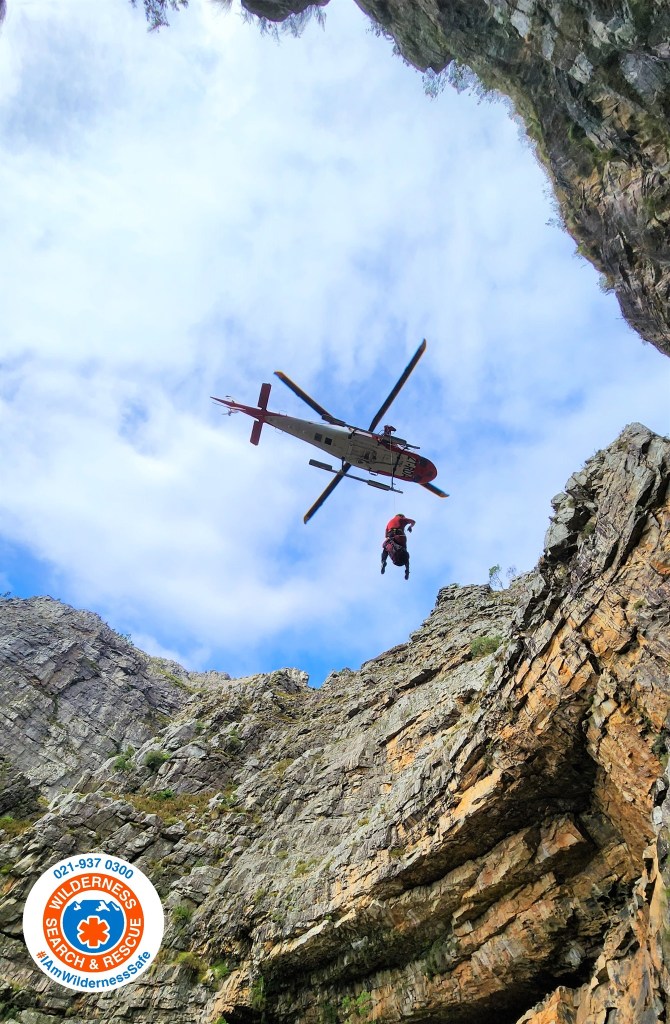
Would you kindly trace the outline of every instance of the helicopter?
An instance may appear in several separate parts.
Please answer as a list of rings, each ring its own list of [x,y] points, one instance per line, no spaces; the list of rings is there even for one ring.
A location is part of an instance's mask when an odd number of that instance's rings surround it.
[[[254,419],[249,442],[258,446],[263,425],[267,423],[340,459],[340,468],[334,469],[332,465],[313,459],[308,460],[312,466],[335,476],[303,518],[305,524],[310,520],[344,478],[356,480],[382,490],[403,493],[396,485],[396,481],[416,483],[442,498],[449,496],[431,482],[437,475],[437,469],[430,460],[417,454],[419,447],[394,436],[395,428],[389,425],[384,426],[382,434],[374,432],[426,350],[426,343],[424,339],[366,430],[349,424],[333,416],[280,370],[274,374],[298,397],[321,416],[322,424],[269,411],[267,407],[272,384],[262,383],[257,407],[241,404],[229,397],[219,398],[212,396],[212,400],[228,408],[228,416],[239,411]],[[353,467],[367,472],[372,477],[383,476],[391,479],[390,485],[381,481],[348,474]]]

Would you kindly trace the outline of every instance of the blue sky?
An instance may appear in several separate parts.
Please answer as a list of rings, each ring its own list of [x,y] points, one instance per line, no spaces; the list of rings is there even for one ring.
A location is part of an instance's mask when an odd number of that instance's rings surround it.
[[[421,76],[402,64],[350,0],[332,0],[325,25],[276,42],[232,12],[196,0],[163,31],[151,35],[126,0],[12,0],[0,38],[0,193],[2,200],[0,387],[0,588],[21,596],[41,592],[96,611],[144,649],[195,669],[218,668],[237,675],[289,665],[304,668],[317,685],[332,668],[353,667],[407,637],[430,611],[440,585],[486,581],[493,563],[529,570],[540,555],[552,497],[589,456],[635,419],[667,434],[670,363],[632,333],[556,218],[546,179],[504,105],[445,90],[434,102],[424,95]],[[259,448],[248,445],[249,421],[221,416],[208,397],[227,394],[252,404],[274,369],[283,369],[336,415],[365,426],[424,336],[429,349],[387,419],[437,465],[447,502],[411,486],[399,497],[345,482],[306,528],[301,518],[327,481],[308,464],[310,449],[266,427]],[[384,523],[397,510],[415,517],[410,582],[398,571],[378,574]],[[276,381],[269,407],[297,415],[310,414]]]

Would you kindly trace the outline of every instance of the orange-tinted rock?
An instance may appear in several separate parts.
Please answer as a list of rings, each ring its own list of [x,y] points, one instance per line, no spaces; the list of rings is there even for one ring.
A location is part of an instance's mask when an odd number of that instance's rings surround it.
[[[440,592],[434,612],[407,643],[351,672],[337,673],[317,692],[293,669],[243,680],[184,679],[197,691],[148,746],[171,753],[155,774],[143,766],[144,749],[130,757],[127,773],[103,766],[75,793],[0,847],[7,874],[0,903],[0,975],[9,986],[0,997],[14,999],[12,984],[35,993],[18,1006],[57,1019],[63,1005],[34,969],[20,940],[20,913],[30,883],[62,842],[129,854],[156,880],[169,912],[162,962],[149,977],[115,994],[113,1003],[92,995],[75,1008],[78,1021],[209,1024],[223,1018],[233,1024],[489,1024],[662,1024],[670,1016],[666,879],[669,850],[665,723],[670,720],[670,578],[656,570],[670,550],[670,443],[635,425],[567,482],[539,569],[501,592],[485,587],[448,587]],[[496,652],[477,657],[483,637]]]

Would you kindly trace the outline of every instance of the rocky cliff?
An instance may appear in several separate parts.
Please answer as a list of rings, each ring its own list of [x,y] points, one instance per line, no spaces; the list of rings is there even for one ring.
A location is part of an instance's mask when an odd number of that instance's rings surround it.
[[[595,455],[557,497],[539,568],[504,590],[450,586],[440,591],[434,611],[408,642],[353,671],[334,674],[316,691],[297,669],[234,680],[214,673],[198,675],[145,656],[90,615],[45,599],[0,602],[3,767],[0,788],[0,1017],[21,1024],[50,1024],[56,1020],[196,1024],[337,1024],[435,1021],[441,1024],[662,1024],[670,1010],[669,941],[666,883],[670,882],[666,743],[670,706],[670,442],[634,424],[608,449]],[[21,940],[21,913],[27,893],[42,870],[64,856],[95,849],[130,858],[150,875],[163,899],[169,925],[158,961],[141,981],[106,996],[80,995],[58,987],[35,969]]]
[[[0,659],[0,686],[3,727],[0,737],[0,759],[8,759],[14,770],[25,772],[49,794],[63,789],[80,777],[83,765],[93,769],[131,744],[140,744],[151,737],[185,701],[186,695],[179,682],[159,661],[149,662],[123,637],[113,631],[92,613],[76,612],[47,597],[28,601],[3,601],[1,610]]]
[[[670,6],[666,0],[355,0],[393,41],[406,60],[419,69],[471,68],[485,86],[510,98],[550,177],[566,226],[584,255],[605,275],[606,286],[615,290],[624,316],[642,337],[670,355]],[[280,20],[305,8],[305,0],[242,0],[249,11],[269,19]]]

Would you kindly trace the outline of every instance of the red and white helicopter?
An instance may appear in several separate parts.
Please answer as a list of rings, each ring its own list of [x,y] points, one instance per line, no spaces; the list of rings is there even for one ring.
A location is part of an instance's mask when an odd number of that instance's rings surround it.
[[[431,461],[417,454],[418,447],[393,436],[396,428],[385,426],[382,434],[375,433],[375,429],[400,391],[426,349],[425,339],[415,353],[387,398],[373,418],[367,430],[352,426],[333,416],[313,399],[281,371],[275,371],[275,375],[320,416],[326,425],[268,411],[267,406],[271,389],[270,383],[262,383],[257,408],[238,403],[229,398],[222,399],[212,396],[213,400],[227,407],[229,415],[236,411],[244,413],[255,419],[249,440],[253,445],[258,445],[263,425],[267,423],[334,456],[342,462],[338,470],[327,464],[311,459],[308,464],[333,474],[334,478],[303,517],[306,524],[353,467],[366,471],[372,476],[391,477],[390,485],[374,479],[367,479],[351,475],[347,477],[380,489],[402,493],[395,485],[396,481],[415,482],[442,498],[449,496],[430,482],[437,476],[437,469]]]

